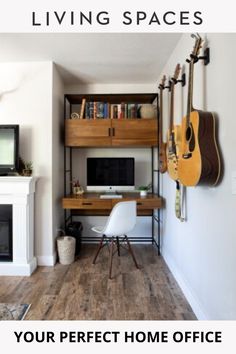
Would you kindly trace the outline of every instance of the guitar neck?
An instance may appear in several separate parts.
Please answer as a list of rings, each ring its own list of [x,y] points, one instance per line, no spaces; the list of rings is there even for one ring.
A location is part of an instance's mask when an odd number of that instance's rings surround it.
[[[171,91],[170,108],[170,114],[169,129],[170,134],[173,131],[174,127],[174,93],[175,83],[173,82],[171,82]]]
[[[193,84],[194,66],[194,62],[192,59],[189,64],[189,72],[188,89],[187,107],[187,119],[186,121],[188,127],[190,123],[190,114],[193,110]]]
[[[159,133],[158,131],[159,139],[159,145],[162,145],[163,143],[162,131],[163,129],[163,87],[160,87],[160,99],[159,116]]]

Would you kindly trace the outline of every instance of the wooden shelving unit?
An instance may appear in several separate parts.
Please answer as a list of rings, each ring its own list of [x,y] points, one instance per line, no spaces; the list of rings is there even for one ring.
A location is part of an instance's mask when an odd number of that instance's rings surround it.
[[[152,158],[152,194],[148,194],[147,198],[140,198],[138,193],[122,193],[124,197],[122,200],[137,199],[138,215],[152,216],[152,236],[149,238],[138,239],[134,238],[133,241],[138,241],[145,242],[149,241],[157,245],[159,254],[160,254],[160,209],[163,205],[163,201],[159,194],[159,171],[154,166],[154,150],[158,148],[158,119],[133,118],[111,119],[107,118],[91,119],[70,119],[71,114],[74,110],[74,106],[79,107],[84,99],[88,102],[107,102],[112,105],[122,103],[139,104],[158,102],[158,94],[105,94],[83,95],[71,94],[65,95],[64,102],[65,107],[64,111],[65,125],[64,182],[64,197],[62,201],[62,205],[65,211],[65,223],[72,221],[73,216],[84,215],[108,215],[114,204],[121,200],[117,199],[101,200],[97,194],[91,193],[87,193],[80,197],[71,195],[72,189],[68,188],[67,181],[72,179],[73,173],[72,153],[73,149],[87,147],[118,147],[116,148],[129,147],[135,148],[144,147],[150,149]],[[154,234],[154,225],[157,221],[157,243]],[[81,240],[90,241],[94,241],[94,239],[85,237]],[[157,172],[156,185],[154,189],[154,177]],[[157,214],[153,212],[157,209]],[[156,194],[153,193],[156,188]]]
[[[66,119],[65,124],[65,145],[68,147],[131,147],[146,147],[157,146],[157,119],[94,119],[96,120],[88,119],[78,119],[74,120],[70,119]]]

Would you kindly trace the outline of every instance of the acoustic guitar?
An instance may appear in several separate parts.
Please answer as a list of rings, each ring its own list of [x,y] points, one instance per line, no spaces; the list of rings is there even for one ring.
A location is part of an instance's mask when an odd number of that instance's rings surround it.
[[[180,125],[175,125],[174,127],[174,92],[178,77],[181,69],[180,64],[177,64],[173,78],[171,79],[170,86],[171,93],[170,102],[170,114],[169,127],[167,135],[167,165],[169,176],[174,180],[178,180],[178,163],[179,149],[181,140],[181,136]]]
[[[181,138],[182,136],[181,149],[178,161],[178,176],[181,183],[185,186],[208,185],[216,185],[220,176],[220,159],[216,140],[215,127],[215,118],[213,114],[209,112],[194,109],[192,104],[193,98],[193,85],[194,65],[198,60],[198,55],[203,41],[199,35],[192,35],[195,39],[195,45],[189,60],[189,75],[188,88],[187,111],[186,117],[183,117],[181,127]]]
[[[159,124],[158,128],[159,128],[158,134],[159,142],[159,170],[161,173],[165,173],[167,170],[167,163],[166,148],[167,144],[163,142],[163,131],[162,133],[163,127],[163,91],[165,88],[165,86],[166,76],[164,75],[159,86],[160,93],[159,104]]]

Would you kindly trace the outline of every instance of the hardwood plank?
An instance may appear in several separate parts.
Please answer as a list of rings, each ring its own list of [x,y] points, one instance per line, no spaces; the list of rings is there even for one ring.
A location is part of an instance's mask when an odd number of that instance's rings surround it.
[[[66,266],[58,264],[54,267],[38,267],[37,271],[30,277],[0,277],[0,302],[15,302],[30,303],[31,307],[26,316],[26,320],[195,320],[196,318],[182,292],[162,258],[157,255],[157,249],[151,245],[132,245],[138,262],[141,268],[137,270],[128,252],[122,249],[120,258],[116,253],[113,259],[113,280],[108,280],[108,267],[109,253],[105,246],[99,255],[96,264],[91,264],[97,245],[83,245],[81,253],[73,264]]]

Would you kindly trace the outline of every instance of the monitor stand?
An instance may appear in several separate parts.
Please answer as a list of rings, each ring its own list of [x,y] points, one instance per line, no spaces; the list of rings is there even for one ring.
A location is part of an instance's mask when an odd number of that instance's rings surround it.
[[[117,199],[115,198],[119,199],[122,198],[122,195],[117,193],[117,192],[112,191],[112,192],[110,191],[109,191],[105,192],[106,193],[100,195],[100,198],[103,199]]]

